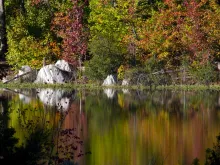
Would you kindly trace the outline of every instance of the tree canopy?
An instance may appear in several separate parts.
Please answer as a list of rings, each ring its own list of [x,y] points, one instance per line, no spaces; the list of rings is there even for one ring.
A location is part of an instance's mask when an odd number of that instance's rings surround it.
[[[5,33],[1,30],[1,43],[4,43],[3,37],[6,36],[8,48],[5,53],[8,63],[16,69],[23,65],[29,65],[36,68],[41,67],[44,58],[49,63],[61,58],[77,66],[83,62],[89,71],[88,74],[95,79],[103,79],[107,74],[114,73],[122,66],[126,69],[136,67],[148,67],[149,62],[154,58],[159,66],[164,69],[171,68],[179,68],[186,59],[190,66],[195,68],[202,64],[219,60],[220,56],[220,2],[217,0],[88,0],[7,0],[3,1],[5,7],[3,12],[5,16],[5,23],[1,21],[1,29],[6,29]]]

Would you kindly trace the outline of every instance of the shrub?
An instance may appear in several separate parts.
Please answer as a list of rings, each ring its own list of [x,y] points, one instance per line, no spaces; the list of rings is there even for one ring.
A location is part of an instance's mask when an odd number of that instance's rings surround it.
[[[87,68],[86,70],[86,74],[90,79],[95,80],[102,80],[109,74],[116,74],[118,69],[122,62],[123,58],[122,59],[123,53],[123,49],[122,51],[119,44],[115,41],[113,39],[106,36],[97,36],[99,37],[94,37],[89,44],[89,48],[91,53],[93,56],[91,60],[85,64]]]
[[[209,61],[204,64],[202,66],[199,62],[197,65],[195,61],[189,69],[190,75],[191,73],[193,80],[194,78],[194,81],[199,83],[201,84],[205,84],[207,85],[216,80],[217,76],[217,72],[214,69],[214,67]]]
[[[123,80],[125,75],[125,66],[124,65],[120,65],[120,66],[117,71],[117,76],[118,80]]]
[[[86,63],[85,64],[86,68],[85,70],[85,74],[89,79],[94,80],[101,80],[105,79],[108,74],[112,74],[117,66],[118,66],[116,62],[115,64],[112,59],[106,56],[101,56],[95,55],[91,60]]]

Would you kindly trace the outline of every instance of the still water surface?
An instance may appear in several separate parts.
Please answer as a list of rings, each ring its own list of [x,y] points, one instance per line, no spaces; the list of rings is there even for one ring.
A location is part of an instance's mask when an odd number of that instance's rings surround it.
[[[66,164],[93,165],[143,165],[147,164],[182,165],[191,164],[194,158],[199,158],[202,165],[205,159],[205,150],[212,147],[220,130],[220,93],[208,91],[204,92],[175,91],[167,90],[161,91],[115,90],[111,89],[99,90],[86,90],[42,89],[22,90],[0,89],[0,121],[1,127],[0,144],[0,162],[5,163],[17,159],[16,164]]]

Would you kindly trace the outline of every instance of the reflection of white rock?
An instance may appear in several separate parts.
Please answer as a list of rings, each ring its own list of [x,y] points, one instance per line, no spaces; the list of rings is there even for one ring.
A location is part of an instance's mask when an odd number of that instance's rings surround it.
[[[70,98],[64,96],[65,93],[64,90],[60,90],[46,89],[40,89],[38,95],[41,101],[46,105],[52,106],[56,106],[57,109],[61,111],[67,111],[70,105]]]
[[[38,72],[37,78],[35,82],[38,83],[47,83],[51,84],[58,83],[64,83],[68,82],[72,79],[72,75],[68,73],[61,70],[54,65],[50,64],[52,65],[47,65],[40,69],[39,74]]]
[[[108,96],[107,97],[112,99],[113,97],[114,99],[115,94],[115,90],[114,89],[106,88],[108,89],[104,89],[104,93]]]
[[[22,94],[19,94],[19,99],[24,103],[29,104],[31,102],[31,98]]]
[[[105,86],[115,85],[116,83],[116,78],[112,75],[108,75],[106,79],[104,81],[102,85]]]
[[[122,90],[124,94],[129,94],[130,93],[128,89],[124,89],[124,87]]]
[[[70,103],[70,99],[66,97],[65,97],[60,100],[59,101],[57,104],[57,108],[60,110],[64,110],[64,111],[68,110]]]

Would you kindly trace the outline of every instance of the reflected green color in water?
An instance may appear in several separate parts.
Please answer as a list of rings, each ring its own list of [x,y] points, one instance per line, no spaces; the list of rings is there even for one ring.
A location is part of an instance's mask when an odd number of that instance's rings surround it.
[[[48,89],[44,91],[25,91],[27,98],[22,97],[12,92],[2,92],[2,95],[7,96],[8,104],[9,118],[7,128],[12,127],[16,130],[15,137],[19,139],[17,146],[26,145],[31,132],[26,128],[31,122],[36,126],[50,131],[50,137],[54,144],[50,146],[50,155],[53,161],[58,163],[60,161],[54,160],[57,152],[60,159],[68,158],[79,164],[92,165],[114,165],[118,164],[120,165],[165,164],[169,165],[186,164],[191,164],[194,158],[198,157],[201,164],[204,164],[206,148],[211,147],[220,131],[220,104],[219,100],[220,96],[218,92],[212,92],[208,91],[204,92],[168,91],[116,91],[109,89],[104,91],[100,90],[83,90],[71,92],[60,91],[54,92]],[[69,132],[64,134],[64,130],[72,130],[74,135]]]
[[[218,93],[202,93],[168,92],[157,92],[139,93],[135,92],[131,94],[125,95],[121,93],[118,93],[115,99],[111,100],[102,95],[98,96],[92,96],[88,99],[94,100],[87,105],[86,109],[90,111],[89,115],[90,127],[90,134],[92,155],[91,164],[122,164],[144,164],[148,163],[157,164],[191,164],[192,160],[196,157],[200,158],[203,163],[205,155],[205,150],[207,147],[211,147],[218,134],[220,126],[218,107]]]

